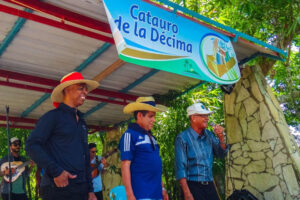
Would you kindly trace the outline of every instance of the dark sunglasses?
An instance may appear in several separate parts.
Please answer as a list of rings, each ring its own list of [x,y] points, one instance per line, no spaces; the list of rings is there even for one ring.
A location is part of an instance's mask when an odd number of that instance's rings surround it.
[[[96,153],[98,151],[91,151],[91,153]]]
[[[21,143],[17,142],[16,143],[12,143],[14,147],[15,146],[21,146]]]

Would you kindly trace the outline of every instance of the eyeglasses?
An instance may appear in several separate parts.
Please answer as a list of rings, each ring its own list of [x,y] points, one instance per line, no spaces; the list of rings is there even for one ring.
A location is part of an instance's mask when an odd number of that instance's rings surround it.
[[[196,115],[191,115],[193,116],[205,118],[208,118],[209,116],[210,115],[206,115],[194,114]]]
[[[21,146],[21,143],[12,143],[14,147],[15,146]]]
[[[96,153],[98,151],[91,151],[91,153]]]

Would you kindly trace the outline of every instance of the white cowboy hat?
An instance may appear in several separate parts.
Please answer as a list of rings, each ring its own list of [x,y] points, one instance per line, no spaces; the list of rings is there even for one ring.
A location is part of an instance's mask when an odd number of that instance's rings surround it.
[[[156,104],[154,99],[151,95],[150,97],[140,97],[136,99],[136,102],[129,103],[129,104],[124,107],[123,112],[126,114],[130,114],[134,112],[134,111],[138,111],[143,110],[157,112],[163,112],[167,110],[168,108],[162,105]]]
[[[209,115],[213,113],[213,111],[210,111],[207,109],[205,107],[202,103],[196,103],[192,105],[187,108],[187,116],[194,115],[194,114],[205,115],[209,114]]]
[[[71,72],[65,76],[60,80],[60,84],[54,88],[53,92],[52,90],[51,99],[54,103],[55,102],[59,103],[63,101],[63,90],[67,87],[74,84],[82,83],[86,84],[87,88],[88,93],[89,92],[95,89],[99,86],[99,83],[96,81],[92,80],[88,80],[84,79],[80,72]]]

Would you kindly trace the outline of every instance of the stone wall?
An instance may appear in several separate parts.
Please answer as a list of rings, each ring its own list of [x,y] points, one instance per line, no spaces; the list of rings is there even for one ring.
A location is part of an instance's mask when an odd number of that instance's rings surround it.
[[[107,158],[107,163],[108,161],[109,165],[102,175],[103,189],[103,194],[104,200],[109,200],[109,193],[111,189],[119,185],[124,185],[122,184],[121,173],[121,169],[120,154],[118,150],[117,153],[112,154],[111,156]],[[103,155],[107,152],[113,151],[117,146],[121,137],[123,130],[119,128],[106,132],[106,138],[103,150]]]
[[[299,149],[290,133],[282,111],[278,102],[274,96],[259,67],[255,66],[242,69],[242,78],[236,85],[233,91],[230,95],[225,95],[225,117],[227,137],[227,142],[232,145],[226,161],[226,196],[228,197],[234,190],[247,189],[260,200],[265,199],[269,200],[296,199],[300,199],[300,189],[299,185],[300,169],[300,157]]]

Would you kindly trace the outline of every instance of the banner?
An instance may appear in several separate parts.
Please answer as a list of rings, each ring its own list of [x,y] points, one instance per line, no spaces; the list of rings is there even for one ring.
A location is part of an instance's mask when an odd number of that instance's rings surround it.
[[[232,84],[238,81],[240,77],[240,72],[234,50],[230,40],[228,37],[186,18],[148,3],[138,0],[103,0],[106,12],[115,42],[119,56],[122,60],[139,65],[166,71],[211,82],[222,84]]]

